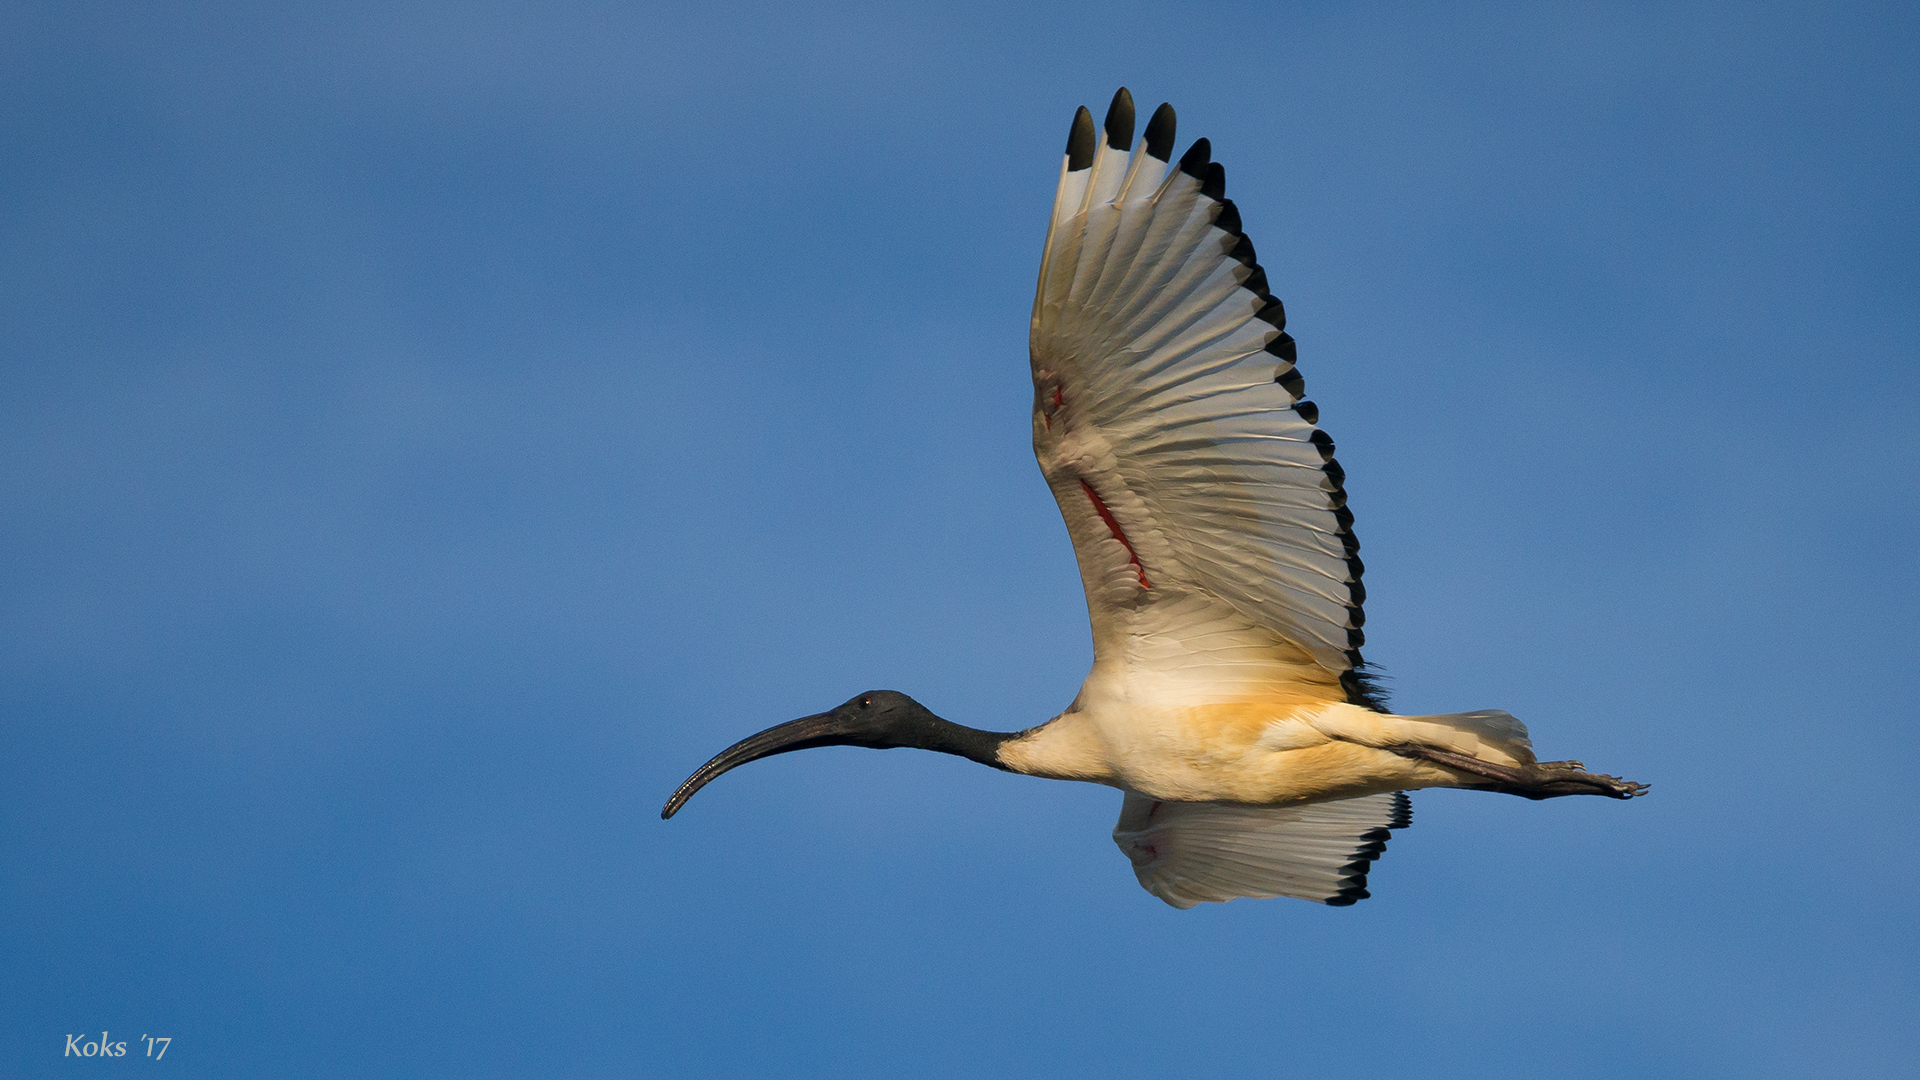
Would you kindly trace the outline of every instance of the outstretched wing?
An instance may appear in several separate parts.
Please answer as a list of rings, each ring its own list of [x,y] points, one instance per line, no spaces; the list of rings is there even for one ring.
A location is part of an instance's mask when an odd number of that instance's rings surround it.
[[[1234,898],[1290,896],[1340,907],[1370,897],[1365,884],[1371,864],[1383,852],[1391,831],[1411,824],[1410,802],[1403,791],[1298,806],[1262,807],[1220,803],[1161,802],[1128,792],[1112,837],[1132,862],[1141,886],[1174,907],[1185,909],[1203,902],[1223,902]]]
[[[1272,294],[1204,138],[1173,163],[1174,112],[1161,104],[1135,149],[1133,100],[1121,89],[1099,134],[1084,107],[1076,114],[1054,206],[1031,322],[1035,451],[1073,537],[1092,614],[1097,658],[1146,664],[1172,638],[1208,638],[1214,651],[1268,655],[1297,669],[1316,667],[1327,696],[1376,706],[1361,675],[1362,570],[1339,465],[1312,402],[1305,401],[1282,305]]]

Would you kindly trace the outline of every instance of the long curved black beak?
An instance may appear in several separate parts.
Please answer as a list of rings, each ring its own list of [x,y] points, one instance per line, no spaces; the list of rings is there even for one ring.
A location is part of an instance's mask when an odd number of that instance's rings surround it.
[[[872,745],[859,737],[842,718],[833,713],[822,713],[784,723],[744,739],[723,751],[698,769],[674,792],[661,811],[662,820],[670,818],[699,790],[716,777],[736,767],[761,758],[802,749],[834,745]]]

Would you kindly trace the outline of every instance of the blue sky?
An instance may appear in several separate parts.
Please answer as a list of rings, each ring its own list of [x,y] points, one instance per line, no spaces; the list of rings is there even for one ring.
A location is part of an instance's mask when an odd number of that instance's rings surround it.
[[[1920,1060],[1920,863],[1912,785],[1920,534],[1920,21],[1906,5],[1369,5],[647,6],[10,4],[0,18],[0,1074],[65,1076],[68,1033],[136,1040],[114,1069],[200,1077],[305,1076],[1906,1076]],[[1208,135],[1300,344],[1301,370],[1341,453],[1368,567],[1368,648],[1403,712],[1507,708],[1530,723],[1540,751],[1653,784],[1634,804],[1423,792],[1355,908],[1253,900],[1177,913],[1141,891],[1108,836],[1120,797],[924,754],[815,750],[731,773],[664,824],[657,807],[691,768],[742,734],[888,686],[976,727],[1023,728],[1067,705],[1091,657],[1072,552],[1027,446],[1026,312],[1068,120],[1121,86],[1180,109],[1182,143]],[[143,1033],[174,1038],[164,1062],[141,1061]]]

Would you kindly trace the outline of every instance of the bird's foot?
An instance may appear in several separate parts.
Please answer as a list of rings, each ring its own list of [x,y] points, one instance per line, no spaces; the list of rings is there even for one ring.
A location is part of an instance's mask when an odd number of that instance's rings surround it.
[[[1511,792],[1530,798],[1539,799],[1578,794],[1602,795],[1619,799],[1629,799],[1647,793],[1649,786],[1613,776],[1586,772],[1583,763],[1576,761],[1539,762],[1529,767],[1532,783],[1525,789]]]

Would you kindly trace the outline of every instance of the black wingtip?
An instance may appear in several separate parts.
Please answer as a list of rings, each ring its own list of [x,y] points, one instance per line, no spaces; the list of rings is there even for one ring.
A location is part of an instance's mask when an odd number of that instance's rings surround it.
[[[1236,205],[1230,200],[1221,200],[1213,224],[1229,235],[1244,239],[1243,224]]]
[[[1108,147],[1120,151],[1130,151],[1132,147],[1136,116],[1135,105],[1128,89],[1124,86],[1119,88],[1113,98],[1104,123]]]
[[[1388,828],[1395,829],[1410,827],[1413,815],[1410,798],[1405,791],[1394,792],[1394,813],[1388,824]]]
[[[1304,396],[1304,380],[1295,367],[1289,365],[1275,376],[1275,382],[1280,385],[1296,400]]]
[[[1207,167],[1211,159],[1211,149],[1209,140],[1203,136],[1195,142],[1181,159],[1179,165],[1181,171],[1197,179],[1204,179]]]
[[[1224,167],[1216,162],[1208,164],[1202,181],[1201,194],[1209,199],[1220,200],[1224,198],[1225,182]]]
[[[1080,106],[1075,115],[1066,149],[1068,171],[1079,171],[1089,168],[1093,161],[1095,146],[1095,130],[1090,111],[1084,106]]]
[[[1285,330],[1286,324],[1286,318],[1284,306],[1281,301],[1276,298],[1268,297],[1262,308],[1255,313],[1255,317],[1267,322],[1277,330]]]
[[[1170,161],[1176,130],[1176,112],[1169,103],[1162,102],[1152,115],[1144,133],[1145,146],[1148,154],[1163,162]]]

